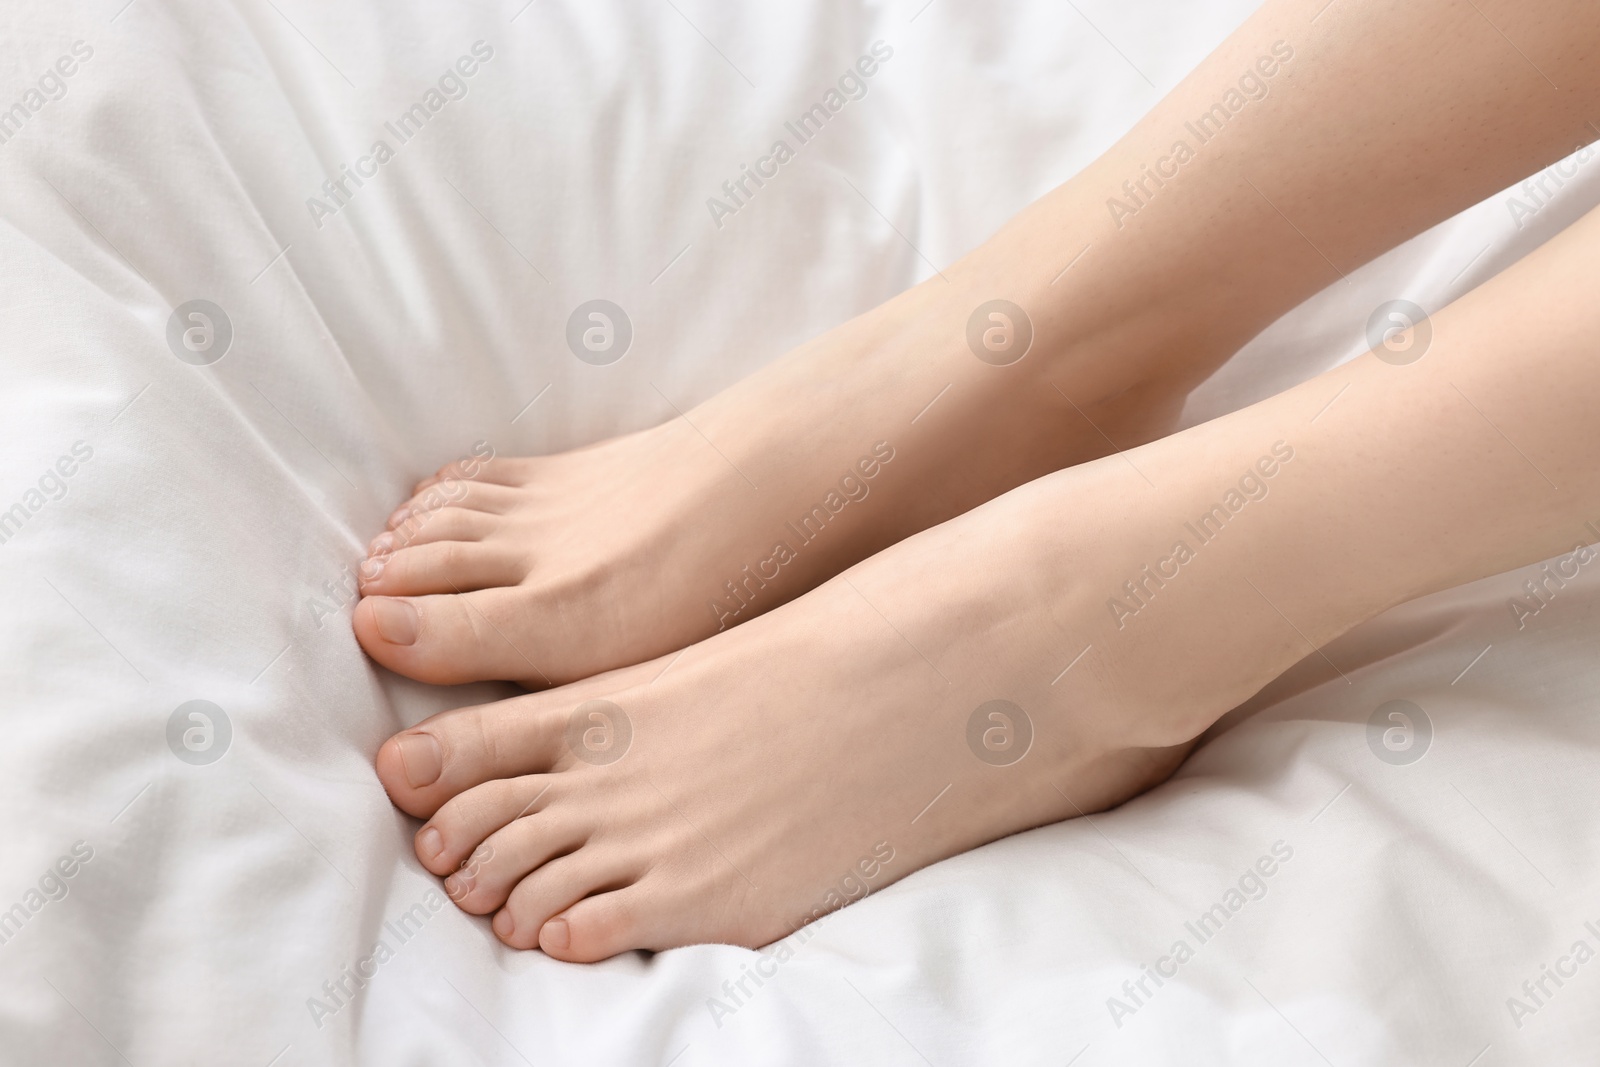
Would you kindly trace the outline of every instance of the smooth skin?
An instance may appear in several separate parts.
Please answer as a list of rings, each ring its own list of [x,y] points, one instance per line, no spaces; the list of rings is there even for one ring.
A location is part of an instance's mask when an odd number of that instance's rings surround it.
[[[1371,355],[1250,408],[1128,452],[1049,475],[889,548],[786,606],[671,657],[562,688],[436,716],[384,745],[377,770],[398,806],[428,821],[417,836],[418,854],[466,911],[489,915],[504,942],[575,961],[707,941],[759,946],[790,933],[880,841],[894,849],[878,885],[1003,835],[1113,805],[1167,776],[1202,730],[1292,664],[1368,617],[1404,600],[1548,557],[1592,538],[1583,523],[1600,516],[1600,367],[1592,345],[1600,320],[1589,282],[1600,270],[1600,212],[1432,319],[1433,345],[1417,364],[1395,367]],[[968,718],[997,697],[1020,705],[1035,730],[1031,749],[1013,766],[988,765],[968,745]],[[616,762],[597,767],[580,758],[567,733],[575,708],[597,697],[614,702],[631,724],[631,744]],[[1282,441],[1294,454],[1205,545],[1185,532]],[[1195,552],[1130,618],[1107,611],[1107,601],[1185,538]],[[1051,681],[1085,646],[1090,650],[1056,683]]]
[[[1600,92],[1579,58],[1596,36],[1580,4],[1546,3],[1529,12],[1483,3],[1335,4],[1310,21],[1319,4],[1269,3],[1104,159],[1036,205],[946,275],[825,336],[668,426],[561,456],[491,462],[460,504],[430,509],[415,501],[369,566],[356,634],[377,661],[428,682],[504,678],[561,688],[436,716],[384,743],[377,770],[396,805],[423,819],[416,852],[466,911],[488,915],[505,943],[576,961],[705,941],[765,945],[830,906],[830,887],[888,845],[875,886],[1005,834],[1114,805],[1167,777],[1206,727],[1302,657],[1389,605],[1573,548],[1600,509],[1594,307],[1584,282],[1600,267],[1600,217],[1591,217],[1432,319],[1433,345],[1418,363],[1397,367],[1370,355],[1250,408],[1165,438],[1185,392],[1266,323],[1344,270],[1572,149]],[[708,602],[731,560],[764,556],[773,532],[880,438],[896,448],[866,500],[845,510],[734,627],[719,633]],[[1296,49],[1271,88],[1117,231],[1102,201],[1278,39]],[[970,309],[998,293],[1030,309],[1037,348],[1008,368],[978,362],[963,339]],[[1129,615],[1107,607],[1253,471],[1266,494],[1240,508]],[[1019,762],[997,767],[968,744],[973,714],[995,698],[1019,705],[1034,737]],[[597,764],[571,725],[599,697],[632,732],[618,759]],[[631,524],[599,522],[598,488],[630,503]],[[775,445],[771,429],[792,414],[813,448]],[[1398,65],[1373,40],[1430,40]],[[940,418],[905,422],[949,382]],[[756,494],[697,434],[702,430],[763,490]],[[1049,279],[1087,242],[1092,250],[1053,287]],[[1151,442],[1103,459],[1108,440]]]
[[[1588,52],[1598,19],[1589,1],[1527,3],[1457,0],[1392,4],[1361,0],[1268,2],[1103,158],[1024,211],[986,244],[937,276],[813,341],[678,418],[658,427],[559,455],[492,460],[453,501],[429,481],[396,514],[364,565],[354,630],[366,651],[387,668],[434,684],[505,678],[539,689],[664,655],[778,605],[881,549],[1043,474],[1171,433],[1187,392],[1271,321],[1360,264],[1593,139],[1600,75]],[[770,556],[776,541],[880,440],[897,452],[862,503],[846,507],[730,620],[712,604],[737,605],[724,585]],[[1001,368],[977,360],[965,341],[968,319],[979,305],[1001,297],[1027,308],[1037,335],[1025,359]],[[1201,146],[1187,129],[1280,42],[1294,52],[1220,133]],[[1194,158],[1118,228],[1106,203],[1169,154],[1178,137],[1197,145]]]

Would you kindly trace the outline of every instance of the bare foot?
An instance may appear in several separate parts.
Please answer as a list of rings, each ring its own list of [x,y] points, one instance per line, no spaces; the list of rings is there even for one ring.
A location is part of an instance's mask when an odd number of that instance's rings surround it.
[[[1126,579],[1169,552],[1183,516],[1204,514],[1271,445],[1206,458],[1225,473],[1164,494],[1154,493],[1120,457],[1097,461],[1039,480],[879,554],[779,610],[670,656],[558,689],[445,713],[389,739],[376,757],[379,774],[397,806],[428,821],[415,836],[416,852],[462,909],[495,916],[492,928],[505,943],[575,961],[701,942],[766,945],[819,915],[930,863],[1020,830],[1112,806],[1166,778],[1204,728],[1308,651],[1297,634],[1237,576],[1258,560],[1249,530],[1231,530],[1128,620],[1107,607]],[[1187,433],[1150,447],[1178,457],[1197,447]]]
[[[423,483],[372,543],[362,568],[354,632],[371,657],[399,673],[437,684],[501,678],[544,689],[675,651],[780,605],[870,554],[1039,475],[1106,453],[1108,430],[1122,443],[1153,438],[1169,428],[1183,399],[1178,387],[1138,390],[1101,367],[1062,373],[1063,345],[1005,332],[1025,357],[1003,365],[978,359],[968,343],[968,319],[981,300],[951,289],[965,283],[934,281],[852,321],[670,423],[582,449],[548,457],[471,459],[467,475],[454,463]]]

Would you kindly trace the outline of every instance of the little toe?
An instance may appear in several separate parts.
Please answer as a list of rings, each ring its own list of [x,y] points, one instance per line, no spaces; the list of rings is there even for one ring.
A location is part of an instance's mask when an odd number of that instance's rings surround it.
[[[506,545],[480,542],[439,541],[399,548],[391,553],[369,557],[357,567],[361,595],[399,596],[456,593],[517,584],[526,574],[521,553]]]
[[[447,895],[463,910],[473,914],[486,914],[503,906],[517,885],[547,864],[580,850],[589,837],[591,828],[581,816],[562,809],[548,809],[515,820],[495,832],[470,853],[460,869],[449,875],[444,884]]]
[[[492,456],[478,462],[470,468],[471,474],[464,477],[464,469],[454,464],[448,465],[437,474],[441,481],[452,476],[479,483],[506,486],[518,486],[525,483],[529,470],[537,461],[538,457],[522,457]]]
[[[444,482],[476,479],[486,461],[474,458],[449,461],[433,473],[418,481],[413,490],[413,495],[417,495],[434,485]]]
[[[420,516],[449,507],[454,507],[494,514],[500,514],[512,509],[523,500],[523,493],[516,488],[497,484],[457,481],[438,483],[411,497],[392,512],[386,521],[386,529],[397,529],[416,520]]]
[[[461,792],[444,803],[415,835],[414,842],[417,857],[430,872],[440,875],[449,874],[468,863],[480,846],[497,831],[522,818],[541,812],[551,796],[555,775],[534,774],[489,781]]]
[[[453,506],[447,506],[440,509],[418,513],[398,526],[379,533],[368,545],[369,555],[395,551],[400,548],[439,541],[483,541],[500,528],[504,520],[490,513]]]
[[[380,664],[403,675],[432,684],[453,684],[489,680],[515,681],[536,689],[551,684],[526,643],[516,638],[529,626],[529,605],[514,587],[497,587],[459,594],[417,596],[413,598],[364,597],[353,612],[354,632],[366,652]]]
[[[596,856],[590,847],[553,860],[539,867],[516,884],[493,922],[494,933],[506,944],[515,948],[542,947],[544,932],[551,918],[568,911],[585,898],[619,889],[636,881],[640,872],[637,865],[618,856]],[[563,959],[571,959],[570,948],[562,949],[557,944],[550,954]],[[553,943],[559,941],[559,931],[551,931]]]
[[[460,482],[512,486],[521,485],[525,480],[528,467],[535,457],[493,457],[474,462],[466,461],[453,461],[441,467],[434,473],[418,481],[413,489],[413,496],[419,495],[436,486]]]
[[[568,716],[557,709],[565,707],[537,694],[443,712],[389,738],[379,749],[375,761],[377,774],[395,805],[417,817],[431,817],[448,799],[491,780],[549,772],[565,752],[565,734]]]

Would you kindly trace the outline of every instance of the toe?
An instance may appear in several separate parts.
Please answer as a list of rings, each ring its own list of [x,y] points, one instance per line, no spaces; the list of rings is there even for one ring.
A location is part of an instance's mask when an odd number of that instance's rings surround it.
[[[435,485],[456,481],[483,481],[489,466],[495,463],[495,459],[491,457],[487,459],[477,458],[453,461],[442,466],[434,473],[418,481],[413,489],[413,495],[419,495]],[[505,461],[501,460],[499,465],[504,466]]]
[[[527,574],[519,552],[505,545],[479,542],[440,541],[401,548],[391,553],[369,557],[357,568],[362,595],[407,596],[463,592],[516,584]]]
[[[483,541],[501,527],[502,521],[496,516],[486,512],[448,505],[439,509],[419,512],[397,526],[383,531],[369,543],[368,550],[370,554],[393,551],[405,547],[440,541]]]
[[[478,457],[469,457],[464,459],[451,461],[417,482],[413,490],[413,495],[421,494],[427,489],[442,482],[476,480],[487,461]]]
[[[565,753],[566,704],[536,694],[445,712],[391,737],[380,747],[375,762],[377,773],[394,804],[417,817],[430,817],[450,798],[491,780],[548,772]]]
[[[419,516],[450,507],[454,507],[500,515],[512,508],[523,499],[523,493],[514,487],[458,481],[454,482],[441,482],[422,491],[405,502],[387,518],[386,528],[395,529],[415,520]]]
[[[508,457],[492,456],[472,463],[450,463],[440,469],[430,481],[439,482],[454,478],[485,484],[512,486],[524,484],[530,469],[537,461],[538,457]]]
[[[638,871],[634,865],[618,859],[596,856],[587,848],[542,865],[517,883],[493,922],[494,932],[504,942],[514,948],[531,948],[542,945],[542,932],[552,917],[565,912],[586,897],[630,885],[637,879]],[[550,953],[567,960],[567,949]]]
[[[460,594],[420,596],[406,599],[372,596],[361,599],[352,616],[357,639],[372,658],[395,672],[432,684],[453,684],[489,680],[517,681],[531,688],[549,686],[550,680],[537,663],[535,652],[520,635],[529,622],[526,601],[513,587],[498,587]]]
[[[430,872],[440,875],[449,874],[466,865],[480,845],[497,831],[520,819],[543,811],[551,796],[554,777],[545,773],[489,781],[464,791],[445,802],[415,836],[414,843],[417,857]]]
[[[411,497],[391,514],[386,524],[387,528],[394,529],[418,515],[438,510],[453,505],[459,505],[470,492],[470,484],[457,478],[436,480],[426,485],[419,485]]]
[[[648,936],[641,918],[648,902],[642,886],[633,885],[615,891],[586,896],[543,922],[538,933],[538,945],[548,956],[570,962],[596,962],[627,951],[668,946],[658,944]]]
[[[579,812],[559,807],[540,811],[517,819],[493,833],[469,854],[462,866],[444,881],[446,893],[458,906],[472,914],[486,914],[503,906],[515,887],[528,877],[556,859],[579,851],[588,839],[591,828]]]

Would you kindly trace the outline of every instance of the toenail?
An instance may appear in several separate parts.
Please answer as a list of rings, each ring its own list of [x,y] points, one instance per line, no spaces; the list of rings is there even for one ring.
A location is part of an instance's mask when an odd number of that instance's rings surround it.
[[[442,773],[442,752],[438,742],[433,736],[425,733],[401,734],[397,739],[397,745],[407,780],[412,788],[423,788],[436,782]]]
[[[540,943],[542,947],[559,950],[564,950],[568,948],[570,943],[570,932],[568,922],[563,918],[557,917],[547,921],[542,928],[540,934]]]
[[[508,909],[503,909],[493,918],[492,927],[496,934],[503,939],[509,938],[515,930],[515,922]]]
[[[473,876],[465,871],[459,871],[452,874],[446,879],[444,884],[447,894],[452,901],[459,901],[471,892],[474,882]]]
[[[402,506],[395,511],[390,517],[387,524],[392,528],[397,528],[409,519],[411,515],[411,509],[406,506]]]
[[[417,640],[419,625],[417,610],[407,601],[386,598],[376,598],[369,601],[372,606],[374,621],[379,634],[389,643],[404,646],[412,645]]]
[[[386,531],[375,537],[368,546],[369,555],[379,555],[388,553],[393,550],[395,539],[393,533]]]
[[[359,568],[359,573],[362,580],[366,582],[374,582],[380,577],[387,559],[387,556],[377,556],[362,561]]]
[[[423,829],[417,839],[417,847],[420,854],[430,859],[436,859],[444,849],[442,835],[436,827],[428,826]]]

